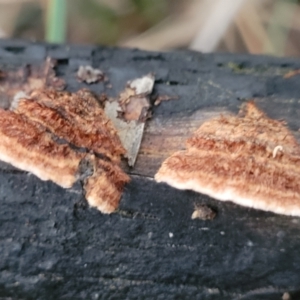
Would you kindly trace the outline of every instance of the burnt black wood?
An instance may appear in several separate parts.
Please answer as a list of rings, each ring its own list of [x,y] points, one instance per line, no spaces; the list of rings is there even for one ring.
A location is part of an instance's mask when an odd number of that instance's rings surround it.
[[[137,174],[126,188],[118,213],[106,216],[87,206],[79,186],[67,191],[50,182],[43,182],[29,174],[2,168],[0,177],[0,299],[213,299],[281,299],[283,292],[289,292],[292,299],[300,299],[300,218],[284,216],[241,207],[230,203],[223,203],[190,191],[180,191]],[[101,47],[61,46],[4,40],[0,42],[0,69],[6,70],[16,68],[24,63],[39,64],[48,56],[58,59],[57,74],[66,80],[68,90],[74,91],[87,85],[77,82],[74,75],[78,67],[86,64],[101,68],[109,77],[112,89],[104,83],[88,86],[96,92],[116,96],[123,88],[127,80],[152,71],[156,76],[155,93],[179,95],[180,99],[176,102],[165,102],[154,109],[154,118],[170,118],[188,115],[199,109],[225,108],[236,112],[242,101],[255,96],[258,104],[272,117],[284,118],[298,138],[300,99],[300,76],[283,79],[283,74],[291,70],[300,68],[300,61],[292,58],[222,54],[206,55],[187,51],[166,53],[152,53],[143,51]],[[191,216],[196,204],[206,204],[217,210],[217,217],[212,221],[192,220]]]

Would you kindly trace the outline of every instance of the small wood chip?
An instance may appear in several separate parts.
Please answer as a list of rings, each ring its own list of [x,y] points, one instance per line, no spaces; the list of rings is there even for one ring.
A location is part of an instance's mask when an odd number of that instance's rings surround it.
[[[96,83],[100,81],[104,80],[104,73],[99,69],[92,68],[91,66],[80,66],[77,72],[77,77],[80,81],[85,82],[88,84]]]
[[[289,293],[287,292],[285,292],[282,297],[282,300],[290,300],[291,298]]]
[[[159,95],[156,99],[154,103],[155,106],[158,106],[162,101],[166,101],[178,99],[178,96],[173,96],[163,95]]]
[[[294,70],[290,71],[283,76],[286,80],[287,79],[295,76],[300,74],[300,69],[296,69],[298,70]]]
[[[195,209],[191,217],[193,219],[210,220],[214,219],[216,215],[216,212],[212,209],[206,205],[197,205],[196,204]]]

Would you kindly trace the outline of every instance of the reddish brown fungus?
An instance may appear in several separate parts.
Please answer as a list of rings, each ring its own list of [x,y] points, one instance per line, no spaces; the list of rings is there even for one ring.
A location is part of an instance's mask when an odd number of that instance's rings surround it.
[[[227,115],[212,119],[204,123],[187,142],[187,149],[175,153],[164,162],[155,177],[158,182],[165,182],[179,189],[189,189],[206,194],[219,200],[232,201],[238,204],[264,210],[282,214],[300,216],[300,146],[283,122],[271,119],[258,109],[253,102],[248,102],[241,110],[238,116]]]

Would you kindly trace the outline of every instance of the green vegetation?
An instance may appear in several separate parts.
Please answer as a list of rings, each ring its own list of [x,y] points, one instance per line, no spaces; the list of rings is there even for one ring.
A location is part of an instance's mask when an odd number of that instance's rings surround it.
[[[49,42],[61,43],[65,42],[66,34],[66,25],[67,21],[66,17],[67,15],[66,0],[52,0],[48,1],[47,13],[46,36],[46,40]]]

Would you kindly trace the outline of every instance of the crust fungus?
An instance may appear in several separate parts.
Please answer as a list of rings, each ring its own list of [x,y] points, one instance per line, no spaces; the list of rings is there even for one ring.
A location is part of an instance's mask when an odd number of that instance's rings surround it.
[[[104,213],[111,213],[117,208],[124,185],[129,181],[129,177],[119,168],[120,157],[125,151],[113,126],[94,96],[86,90],[82,90],[76,93],[59,92],[52,90],[35,90],[25,98],[19,98],[10,111],[0,110],[1,123],[0,128],[0,159],[16,167],[34,174],[43,180],[50,180],[65,188],[71,187],[77,179],[83,179],[87,200],[91,206],[95,206]]]
[[[71,187],[76,180],[75,176],[78,165],[83,155],[75,152],[66,145],[62,145],[55,143],[49,134],[38,124],[33,122],[21,115],[15,113],[11,111],[7,111],[0,109],[1,126],[0,127],[0,159],[5,162],[9,163],[20,169],[28,171],[34,174],[43,180],[51,180],[65,188]]]
[[[128,174],[125,174],[117,164],[113,164],[104,160],[94,159],[93,170],[93,175],[85,179],[84,183],[84,187],[86,194],[86,198],[88,202],[91,206],[96,207],[103,213],[110,213],[114,211],[118,206],[120,200],[120,196],[123,190],[124,186],[129,180]]]
[[[18,104],[15,109],[16,112],[25,116],[31,120],[40,124],[45,127],[57,137],[66,141],[77,147],[88,149],[98,153],[103,154],[112,160],[119,162],[121,154],[125,154],[125,150],[121,144],[116,131],[111,122],[105,115],[103,110],[94,97],[88,90],[82,90],[73,94],[65,92],[58,92],[47,90],[35,91],[31,94],[29,99],[19,99]]]
[[[210,120],[204,123],[187,142],[187,149],[175,153],[164,161],[155,178],[157,182],[165,182],[178,189],[190,189],[210,196],[219,200],[232,201],[241,205],[287,215],[300,216],[300,146],[283,122],[271,119],[258,109],[252,101],[242,107],[238,116],[222,116]]]

